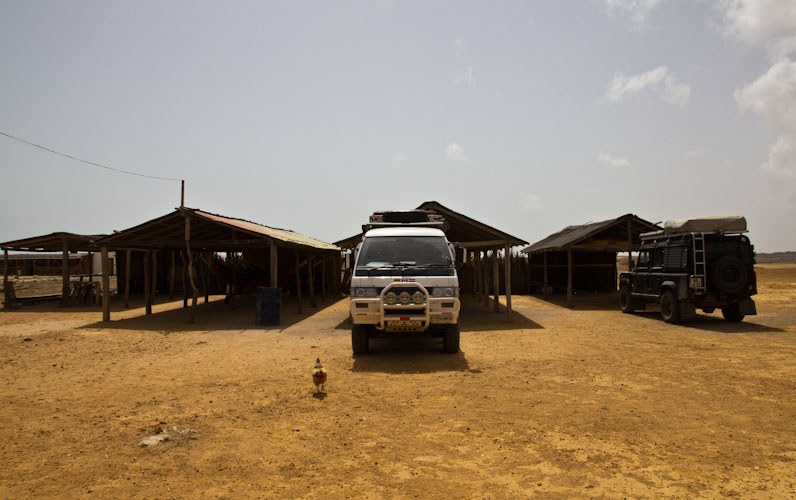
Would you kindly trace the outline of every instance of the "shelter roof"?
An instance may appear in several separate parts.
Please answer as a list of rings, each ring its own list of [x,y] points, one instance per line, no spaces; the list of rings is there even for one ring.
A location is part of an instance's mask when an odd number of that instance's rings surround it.
[[[631,214],[627,214],[617,218],[599,222],[593,222],[581,225],[568,226],[561,230],[521,250],[524,253],[533,253],[563,250],[577,246],[584,241],[615,229],[615,239],[618,244],[605,243],[590,245],[594,250],[626,250],[628,238],[627,223],[630,222],[630,240],[632,245],[637,246],[640,242],[639,235],[645,232],[659,230],[659,226]]]
[[[481,249],[504,248],[508,241],[510,246],[524,245],[528,242],[473,219],[463,214],[450,209],[435,201],[426,201],[417,208],[421,210],[433,210],[444,216],[448,226],[446,233],[448,240],[458,243],[462,247],[470,249]],[[361,241],[362,232],[334,243],[342,248],[348,249],[353,248]]]
[[[191,217],[190,241],[192,248],[197,250],[228,251],[235,248],[266,246],[273,242],[283,246],[302,247],[315,250],[336,251],[341,250],[336,246],[289,230],[270,227],[242,219],[224,216],[186,207],[176,209],[171,213],[101,239],[96,243],[114,248],[173,248],[177,249],[185,247],[185,216]]]
[[[93,242],[105,236],[106,235],[83,235],[65,232],[57,232],[46,235],[38,236],[23,239],[0,243],[0,248],[7,250],[22,251],[45,252],[62,252],[65,241],[69,251],[94,251],[99,249]]]

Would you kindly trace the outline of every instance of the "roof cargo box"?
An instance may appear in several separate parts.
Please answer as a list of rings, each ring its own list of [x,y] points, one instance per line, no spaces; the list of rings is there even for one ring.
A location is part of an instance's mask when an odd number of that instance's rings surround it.
[[[745,217],[741,216],[705,216],[700,217],[671,220],[664,223],[664,234],[669,234],[699,232],[743,232],[747,230],[747,225]]]

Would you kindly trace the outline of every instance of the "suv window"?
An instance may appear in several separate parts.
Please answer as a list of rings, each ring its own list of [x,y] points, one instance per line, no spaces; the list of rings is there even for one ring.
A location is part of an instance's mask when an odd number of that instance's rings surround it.
[[[654,248],[651,253],[651,260],[650,264],[652,268],[663,268],[663,248]]]

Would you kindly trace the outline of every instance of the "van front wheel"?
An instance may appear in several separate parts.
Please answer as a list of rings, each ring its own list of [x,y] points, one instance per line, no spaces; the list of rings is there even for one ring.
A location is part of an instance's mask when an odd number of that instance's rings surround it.
[[[367,325],[359,324],[352,324],[351,336],[352,344],[352,350],[354,355],[358,355],[367,354],[369,349],[369,342],[368,338]]]
[[[443,338],[443,352],[448,353],[454,354],[459,352],[460,336],[460,331],[458,325],[448,325],[444,333]]]

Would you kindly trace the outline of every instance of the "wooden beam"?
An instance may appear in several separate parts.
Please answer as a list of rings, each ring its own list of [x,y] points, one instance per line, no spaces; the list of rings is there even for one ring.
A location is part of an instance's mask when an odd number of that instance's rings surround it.
[[[506,240],[487,240],[485,241],[474,241],[458,242],[458,246],[464,248],[471,249],[492,247],[496,248],[500,248],[504,246]]]
[[[195,320],[197,301],[197,292],[193,275],[193,261],[190,242],[191,219],[187,211],[185,214],[185,242],[188,265],[188,275],[191,287],[192,295],[192,302],[189,323],[193,324]]]
[[[573,251],[571,247],[567,251],[568,268],[567,279],[567,307],[572,307],[573,291]]]
[[[505,245],[505,295],[506,297],[507,321],[512,321],[512,313],[511,290],[511,257],[510,242],[506,240]]]
[[[62,238],[62,294],[61,305],[66,305],[68,299],[69,293],[69,279],[68,256],[68,243],[66,238]]]
[[[92,252],[88,251],[90,252],[87,252],[88,259],[87,263],[87,267],[88,281],[91,282],[93,281],[93,261]]]
[[[275,243],[271,241],[270,246],[270,287],[275,288],[278,286],[278,276],[277,247]]]
[[[297,313],[300,314],[302,313],[302,302],[301,291],[300,268],[300,262],[301,258],[299,249],[295,249],[295,265],[296,287],[297,309]]]
[[[3,277],[4,299],[4,307],[8,309],[12,308],[11,307],[10,300],[10,291],[8,285],[8,276],[9,260],[8,249],[4,248],[3,250],[4,254],[4,270]]]
[[[204,302],[205,304],[209,301],[209,296],[206,275],[205,270],[206,266],[203,263],[202,259],[200,258],[197,264],[199,267],[199,273],[201,280],[202,287],[204,294]]]
[[[493,288],[494,298],[493,311],[497,314],[499,311],[499,298],[500,294],[499,283],[499,270],[498,253],[496,249],[493,252]]]
[[[131,262],[132,250],[126,250],[125,267],[125,284],[124,307],[129,309],[130,282],[131,274]]]
[[[145,315],[152,315],[151,292],[151,250],[147,250],[144,255],[144,289],[145,311]]]
[[[101,249],[102,284],[102,308],[103,322],[109,322],[111,318],[110,315],[110,266],[107,246],[102,246]]]
[[[187,261],[185,253],[181,251],[180,255],[183,266],[182,267],[182,274],[183,300],[183,308],[188,308],[188,280],[187,276],[188,268]]]

